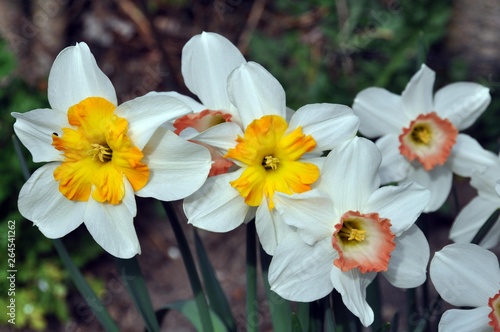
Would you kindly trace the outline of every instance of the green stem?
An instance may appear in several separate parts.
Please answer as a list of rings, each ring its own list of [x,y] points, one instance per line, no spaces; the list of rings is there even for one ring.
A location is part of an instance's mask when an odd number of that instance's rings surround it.
[[[194,296],[197,306],[204,331],[209,332],[213,332],[213,327],[211,318],[209,313],[209,309],[196,268],[193,257],[186,238],[181,226],[173,205],[171,202],[162,202],[164,209],[171,224],[173,231],[178,243],[179,247],[188,276]]]
[[[247,283],[246,288],[247,292],[246,303],[247,318],[246,323],[247,331],[252,332],[258,331],[258,316],[257,287],[257,272],[256,268],[257,262],[257,247],[256,236],[255,223],[253,220],[247,224],[246,235],[246,277]]]

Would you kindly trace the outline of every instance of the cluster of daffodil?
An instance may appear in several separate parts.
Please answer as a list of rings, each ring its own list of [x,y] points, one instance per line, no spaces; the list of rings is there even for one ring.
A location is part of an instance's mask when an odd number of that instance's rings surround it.
[[[49,238],[61,238],[83,223],[97,243],[114,256],[127,259],[141,252],[133,224],[136,208],[134,195],[168,201],[181,199],[188,222],[196,227],[213,232],[227,232],[253,219],[262,248],[272,257],[269,273],[270,288],[287,300],[307,302],[322,298],[337,289],[347,307],[366,327],[372,324],[375,315],[366,300],[366,288],[380,271],[394,287],[411,288],[424,284],[431,252],[426,237],[414,223],[421,214],[438,210],[450,193],[453,173],[471,179],[479,194],[462,210],[449,235],[456,242],[435,254],[430,270],[431,279],[444,299],[455,305],[479,307],[466,314],[455,310],[446,312],[440,323],[440,331],[500,330],[499,270],[496,256],[479,246],[467,244],[495,210],[500,208],[500,160],[467,135],[459,133],[473,124],[490,103],[489,90],[479,84],[462,82],[448,85],[433,94],[435,73],[425,65],[414,75],[400,96],[379,88],[369,88],[357,94],[352,107],[326,103],[306,105],[295,111],[287,108],[284,88],[266,69],[254,62],[247,62],[235,46],[219,34],[203,33],[192,38],[182,51],[182,74],[186,85],[199,101],[175,92],[152,92],[119,105],[111,82],[98,67],[87,45],[82,43],[64,49],[55,60],[48,79],[48,96],[51,109],[37,109],[23,114],[14,112],[16,134],[31,153],[35,162],[49,162],[37,170],[22,188],[19,197],[19,211]],[[496,223],[480,244],[487,249],[496,245],[500,236],[500,223]],[[356,136],[358,131],[367,138],[378,138],[375,142]]]

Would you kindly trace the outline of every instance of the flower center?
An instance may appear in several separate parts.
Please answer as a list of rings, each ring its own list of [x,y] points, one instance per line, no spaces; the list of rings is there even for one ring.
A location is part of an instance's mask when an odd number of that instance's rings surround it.
[[[488,316],[490,319],[489,325],[493,328],[494,332],[499,332],[500,330],[500,290],[496,295],[489,299],[488,304],[488,305],[491,309],[491,311]]]
[[[363,214],[357,211],[347,211],[341,218],[340,222],[335,226],[335,230],[332,236],[332,246],[339,253],[339,258],[334,261],[334,265],[345,272],[357,267],[361,273],[386,271],[388,266],[391,254],[396,245],[394,242],[395,235],[390,231],[390,220],[385,218],[380,218],[378,213],[373,213]]]
[[[115,105],[102,97],[90,97],[69,108],[68,113],[68,121],[72,128],[62,128],[63,134],[60,138],[55,132],[52,136],[53,141],[52,145],[64,154],[64,161],[54,170],[54,179],[59,182],[59,190],[67,198],[74,201],[88,201],[90,194],[95,201],[113,204],[120,204],[125,194],[124,177],[128,180],[135,192],[144,187],[149,179],[149,168],[141,162],[144,154],[135,146],[127,135],[128,127],[128,121],[114,114]]]
[[[401,154],[405,156],[410,161],[416,160],[423,166],[426,171],[433,169],[437,165],[443,165],[446,161],[451,153],[452,148],[456,141],[458,131],[454,125],[447,119],[442,119],[434,112],[420,115],[416,119],[411,122],[409,128],[403,128],[403,132],[399,137],[400,144],[399,149]]]
[[[209,128],[224,122],[231,122],[232,115],[219,111],[205,109],[201,112],[188,114],[176,119],[173,125],[175,129],[175,132],[178,136],[185,128],[192,128],[199,132],[202,132]],[[226,159],[215,149],[209,145],[193,140],[192,142],[199,144],[207,148],[211,155],[213,162],[208,177],[227,173],[230,168],[234,165],[234,163]]]
[[[239,136],[236,141],[237,145],[229,150],[225,157],[238,161],[240,166],[245,169],[240,177],[230,183],[240,194],[249,206],[259,206],[264,197],[268,198],[269,209],[274,209],[273,196],[276,191],[288,194],[299,193],[311,190],[311,185],[319,178],[319,170],[316,165],[301,161],[301,157],[315,148],[316,143],[312,136],[303,134],[301,126],[287,133],[288,125],[284,118],[274,115],[267,115],[250,123],[246,129],[243,137]]]

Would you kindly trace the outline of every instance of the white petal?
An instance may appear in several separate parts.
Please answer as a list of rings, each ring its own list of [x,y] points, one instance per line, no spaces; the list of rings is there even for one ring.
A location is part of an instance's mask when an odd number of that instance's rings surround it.
[[[382,160],[379,172],[381,179],[381,183],[385,184],[393,182],[400,182],[407,178],[412,167],[408,159],[401,154],[399,150],[400,143],[397,134],[390,134],[379,138],[376,142],[377,147],[380,149],[382,156]]]
[[[341,143],[355,136],[359,125],[359,119],[355,116],[350,108],[344,105],[330,104],[311,104],[302,107],[295,112],[290,122],[288,131],[294,130],[300,125],[304,133],[313,137],[317,144],[315,150],[320,151],[331,150]]]
[[[212,110],[229,110],[230,104],[227,94],[227,79],[230,73],[237,67],[246,62],[240,51],[226,38],[215,33],[204,32],[193,37],[185,44],[182,53],[182,73],[185,83],[189,90],[199,97],[205,107]]]
[[[191,137],[191,139],[202,142],[215,148],[219,150],[223,155],[226,154],[229,149],[235,147],[237,143],[236,140],[238,136],[244,136],[240,126],[233,122],[225,122],[209,128],[203,132],[198,134]]]
[[[81,42],[73,46],[68,47],[61,51],[55,60],[51,69],[48,80],[48,99],[52,109],[66,112],[72,106],[89,97],[101,97],[106,99],[117,106],[117,100],[114,88],[110,80],[98,67],[94,57],[85,43]]]
[[[242,224],[249,209],[249,207],[237,190],[228,183],[241,175],[242,169],[234,172],[215,176],[208,178],[204,185],[192,195],[184,199],[183,207],[189,223],[199,228],[215,232],[227,232]]]
[[[500,195],[500,180],[497,180],[495,184],[495,191],[499,197]]]
[[[12,116],[17,119],[14,125],[14,130],[19,139],[32,155],[34,162],[42,162],[59,161],[64,159],[61,151],[59,151],[52,146],[52,134],[55,133],[62,137],[62,127],[70,127],[66,113],[49,109],[36,109],[26,113],[12,113]]]
[[[204,110],[208,108],[206,107],[197,101],[190,97],[186,96],[174,91],[163,92],[159,92],[153,91],[148,93],[147,92],[146,96],[153,96],[157,95],[162,96],[167,96],[172,97],[180,101],[190,108],[194,113],[198,113],[203,111]]]
[[[128,181],[124,178],[125,192],[125,196],[122,203],[116,205],[104,203],[100,203],[90,198],[84,214],[84,222],[89,232],[97,243],[110,254],[119,258],[130,258],[141,252],[140,246],[133,223],[136,212],[136,205],[132,187]]]
[[[330,271],[334,268],[332,263],[335,258],[335,254],[333,248],[328,240],[320,242],[313,246],[310,246],[301,241],[297,234],[292,233],[284,239],[277,248],[271,262],[269,269],[269,281],[272,290],[282,297],[291,301],[310,302],[322,298],[331,292],[333,288],[330,276]]]
[[[453,172],[463,177],[470,177],[475,172],[484,172],[489,167],[497,163],[498,157],[493,153],[484,149],[475,139],[465,134],[459,134],[457,138],[456,143],[453,147],[449,160]]]
[[[376,273],[370,273],[362,274],[356,268],[346,272],[342,272],[339,268],[334,267],[331,271],[331,280],[335,288],[342,296],[343,303],[353,314],[359,318],[362,324],[366,327],[370,326],[373,322],[374,314],[366,299],[366,287],[372,282],[376,275]]]
[[[491,310],[490,306],[484,306],[472,309],[451,309],[446,311],[441,318],[438,328],[440,332],[455,332],[459,331],[478,332],[493,332],[492,328],[489,324],[490,319],[487,317]]]
[[[411,79],[402,93],[402,97],[403,109],[409,119],[415,119],[421,114],[426,114],[433,111],[433,87],[435,79],[435,72],[423,64],[421,68]]]
[[[446,200],[450,192],[452,183],[452,173],[446,164],[445,166],[437,166],[433,169],[429,171],[425,171],[422,167],[418,166],[414,170],[408,177],[406,181],[413,181],[431,191],[431,197],[428,205],[424,210],[424,212],[434,212],[440,208]]]
[[[461,243],[470,243],[479,230],[493,213],[500,207],[499,205],[481,196],[477,196],[470,201],[460,212],[456,218],[451,228],[449,236],[454,242]]]
[[[403,111],[403,107],[401,97],[384,89],[376,87],[372,87],[361,91],[357,95],[354,100],[353,108],[354,114],[360,118],[359,130],[365,137],[373,138],[389,134],[399,134],[404,127],[408,126],[411,120]]]
[[[468,306],[477,307],[487,305],[489,298],[495,295],[498,291],[500,279],[500,271],[497,256],[491,252],[474,244],[467,244],[452,244],[445,247],[440,251],[436,252],[430,266],[430,276],[437,291],[445,301],[456,306]]]
[[[64,236],[78,227],[83,221],[83,215],[87,202],[77,202],[69,200],[58,191],[59,183],[55,181],[53,174],[54,170],[61,164],[57,163],[49,163],[37,169],[23,186],[20,192],[18,200],[18,207],[21,214],[26,218],[32,221],[47,238],[59,238]]]
[[[157,94],[153,95],[142,96],[126,102],[117,107],[115,113],[120,117],[125,118],[128,122],[129,127],[128,134],[135,146],[142,150],[159,126],[168,121],[191,112],[191,111],[185,104],[174,98],[166,95]]]
[[[484,111],[490,103],[491,99],[488,88],[476,83],[468,82],[458,82],[446,86],[437,91],[434,98],[434,107],[439,116],[447,119],[455,125],[459,131],[466,129],[471,126]]]
[[[345,212],[350,210],[355,211],[362,211],[371,194],[379,187],[378,166],[380,165],[381,157],[380,153],[375,144],[368,140],[363,138],[356,137],[351,141],[343,144],[332,151],[328,155],[322,170],[322,179],[317,188],[324,191],[329,194],[337,210]]]
[[[272,256],[275,252],[277,246],[289,233],[294,231],[290,226],[285,223],[280,215],[274,209],[270,212],[266,199],[264,198],[261,205],[257,208],[255,221],[256,229],[261,245],[265,252]]]
[[[208,150],[200,145],[186,141],[170,131],[160,127],[143,150],[144,156],[143,162],[147,164],[150,171],[150,176],[148,182],[145,187],[135,193],[142,197],[153,197],[160,200],[169,201],[181,199],[190,195],[200,188],[206,180],[211,167],[212,162],[210,154]]]
[[[487,169],[484,173],[476,172],[472,174],[470,184],[477,190],[479,195],[493,202],[497,202],[498,206],[500,206],[500,198],[496,190],[497,182],[500,181],[500,160],[497,158],[495,163]]]
[[[387,271],[383,273],[390,283],[396,287],[401,288],[412,288],[420,286],[426,279],[426,270],[430,255],[429,245],[425,236],[421,230],[414,224],[410,229],[395,239],[396,246],[395,250],[391,253],[391,257]]]
[[[374,212],[378,212],[381,218],[389,218],[392,225],[390,230],[397,236],[404,232],[413,225],[424,209],[428,204],[430,197],[430,191],[414,183],[408,183],[397,186],[389,186],[383,187],[375,191],[370,197],[366,205],[366,211]]]
[[[249,62],[240,66],[231,73],[228,80],[228,94],[231,101],[237,108],[244,128],[246,128],[253,120],[258,119],[265,115],[278,115],[286,118],[285,92],[280,83],[262,66],[254,62]]]
[[[332,220],[333,216],[333,204],[328,195],[318,190],[312,190],[301,194],[287,195],[276,192],[273,198],[277,212],[282,216],[284,222],[291,226],[296,228],[302,240],[310,245],[327,238],[331,237],[334,231],[334,226],[339,220]]]

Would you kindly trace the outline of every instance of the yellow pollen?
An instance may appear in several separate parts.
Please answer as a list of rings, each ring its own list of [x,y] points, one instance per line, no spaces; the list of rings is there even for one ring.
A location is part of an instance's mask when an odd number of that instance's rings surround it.
[[[417,143],[428,145],[431,142],[432,138],[432,133],[428,127],[423,125],[419,125],[421,126],[416,126],[413,130],[411,134],[412,139]]]
[[[91,143],[92,149],[88,151],[88,155],[92,156],[92,157],[94,161],[97,157],[102,163],[111,161],[112,155],[112,151],[109,147],[101,145],[97,143],[93,143],[92,145]]]
[[[262,164],[266,170],[267,169],[276,170],[278,166],[277,164],[280,162],[278,158],[271,156],[273,155],[267,155],[269,156],[265,156],[263,161]]]
[[[359,242],[363,241],[365,238],[366,230],[361,230],[354,228],[351,227],[348,223],[344,223],[343,228],[339,231],[339,235],[343,237],[347,237],[347,240],[352,241],[350,240],[355,240]]]

